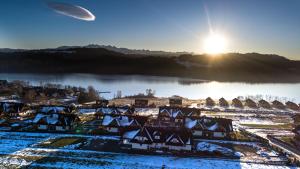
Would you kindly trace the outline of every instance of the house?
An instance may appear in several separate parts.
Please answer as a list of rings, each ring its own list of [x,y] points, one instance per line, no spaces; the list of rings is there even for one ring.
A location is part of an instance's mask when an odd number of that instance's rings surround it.
[[[148,107],[148,99],[135,99],[134,107],[139,108],[144,108]]]
[[[270,103],[265,100],[261,99],[263,100],[261,100],[258,102],[258,106],[266,109],[271,109],[271,107]]]
[[[192,144],[191,135],[188,131],[180,129],[172,128],[150,127],[144,127],[139,129],[126,131],[122,134],[123,144],[128,145],[129,145],[131,149],[138,150],[157,151],[155,150],[174,151],[191,151],[192,149]]]
[[[175,97],[173,97],[169,98],[169,103],[170,107],[181,107],[182,106],[182,102],[183,102],[181,97],[177,96]]]
[[[219,118],[215,118],[207,117],[203,116],[203,117],[199,119],[195,119],[187,118],[185,121],[185,127],[188,129],[190,129],[194,138],[204,138],[208,139],[208,138],[212,139],[216,139],[225,138],[229,137],[230,133],[233,132],[232,120],[231,119]]]
[[[105,115],[102,122],[102,126],[107,132],[116,134],[121,132],[121,130],[125,128],[132,129],[139,128],[141,125],[137,119],[131,116],[122,115],[118,116]]]
[[[96,105],[98,105],[102,107],[108,106],[109,102],[108,100],[101,98],[103,99],[96,100]]]
[[[159,125],[166,126],[183,126],[185,118],[188,117],[199,118],[201,113],[200,109],[192,108],[174,107],[160,107],[158,117]]]
[[[274,100],[272,103],[272,105],[273,107],[278,109],[282,109],[282,110],[286,108],[284,104],[281,102],[277,100]]]
[[[208,97],[207,99],[206,97],[206,106],[212,107],[215,106],[215,102],[212,98]]]
[[[242,103],[239,99],[235,98],[232,100],[232,105],[237,108],[243,108],[244,107]]]
[[[222,107],[229,107],[229,105],[227,101],[226,101],[223,97],[219,99],[219,105]]]
[[[113,116],[128,115],[132,115],[134,114],[134,110],[136,110],[132,107],[125,106],[127,107],[100,107],[96,109],[95,115],[95,119],[98,120],[103,120],[104,116],[107,115]]]
[[[181,109],[176,107],[160,107],[158,117],[159,125],[166,126],[179,126],[183,124],[184,119],[184,115]]]
[[[37,107],[37,111],[41,113],[58,113],[65,112],[69,113],[71,112],[71,108],[67,106],[59,105],[40,105]]]
[[[191,135],[188,134],[183,131],[168,131],[166,134],[165,146],[170,150],[181,151],[191,151],[192,149],[191,138],[192,140]]]
[[[32,122],[33,126],[38,130],[45,131],[51,131],[64,132],[74,130],[77,125],[80,120],[79,120],[78,116],[74,114],[60,113],[37,113],[35,117]]]
[[[252,108],[258,108],[256,103],[251,99],[250,100],[249,98],[245,100],[245,106]]]
[[[14,100],[8,100],[4,101],[1,101],[0,104],[0,114],[6,116],[7,116],[11,118],[15,118],[19,116],[19,114],[24,106],[25,105],[21,102]]]
[[[299,110],[300,110],[299,106],[295,103],[290,101],[286,102],[286,107],[292,110],[298,111]]]

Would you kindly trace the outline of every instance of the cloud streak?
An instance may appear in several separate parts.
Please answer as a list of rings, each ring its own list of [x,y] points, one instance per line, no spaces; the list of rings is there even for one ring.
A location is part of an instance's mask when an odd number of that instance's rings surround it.
[[[47,4],[49,8],[50,8],[56,12],[63,15],[71,17],[76,19],[88,21],[94,21],[96,17],[88,10],[80,6],[65,3],[55,2],[48,2]]]

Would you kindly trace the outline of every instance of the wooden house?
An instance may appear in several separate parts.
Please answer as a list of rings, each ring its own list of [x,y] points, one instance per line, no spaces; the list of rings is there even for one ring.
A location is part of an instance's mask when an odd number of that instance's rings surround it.
[[[239,108],[243,108],[244,107],[242,103],[239,99],[235,98],[232,100],[232,106]]]
[[[181,107],[182,106],[182,102],[183,102],[181,97],[172,97],[170,98],[169,99],[169,106],[172,107]]]
[[[140,128],[141,126],[141,125],[137,119],[132,116],[128,116],[124,115],[117,116],[105,115],[102,122],[102,126],[106,131],[110,133],[117,134],[119,133],[126,128],[127,129],[133,129]]]
[[[185,126],[186,128],[191,130],[193,137],[197,138],[216,139],[225,138],[229,137],[230,133],[233,132],[232,120],[230,119],[220,118],[216,118],[206,117],[204,116],[200,119],[193,119],[187,118],[186,121]]]
[[[133,107],[129,107],[125,106],[127,107],[100,107],[96,109],[95,116],[96,119],[103,119],[105,115],[115,116],[126,115],[133,115],[134,113],[134,109]]]
[[[108,106],[109,102],[108,100],[104,99],[98,99],[100,100],[96,100],[96,105],[99,106],[104,107]]]
[[[49,131],[64,132],[73,130],[77,125],[80,120],[79,120],[78,116],[74,114],[58,113],[50,113],[52,114],[46,113],[38,113],[35,117],[32,122],[34,127],[38,130],[45,131]]]
[[[227,101],[227,99],[226,101],[223,97],[219,99],[219,105],[222,107],[229,107],[229,105]]]
[[[258,102],[258,106],[266,109],[271,109],[271,107],[270,103],[265,100],[261,99],[263,100],[261,100]]]
[[[293,110],[297,111],[300,110],[298,105],[296,103],[289,101],[287,102],[286,103],[286,107],[292,110]]]
[[[208,97],[207,99],[206,97],[206,106],[210,106],[211,107],[215,106],[215,102],[212,98]]]
[[[41,113],[65,113],[63,112],[69,113],[71,112],[71,108],[67,106],[61,105],[40,105],[37,107],[37,111]]]
[[[282,110],[286,108],[284,104],[281,102],[277,100],[274,100],[272,103],[272,105],[273,107],[278,109],[282,109]]]
[[[251,99],[250,100],[249,98],[245,100],[245,106],[252,108],[258,108],[256,103]]]
[[[25,105],[21,102],[13,100],[10,100],[6,101],[1,101],[0,104],[0,113],[2,116],[6,116],[10,118],[15,118],[19,116],[19,114],[24,106]]]
[[[148,107],[148,101],[149,103],[148,99],[135,99],[134,107],[139,108],[144,108]]]
[[[185,121],[185,118],[189,117],[192,118],[200,118],[201,111],[199,110],[201,109],[192,108],[174,107],[160,107],[158,117],[159,125],[166,126],[183,126]]]
[[[153,151],[157,150],[172,151],[191,151],[192,149],[192,144],[191,135],[188,131],[184,130],[179,130],[172,128],[150,127],[144,127],[139,129],[127,131],[122,134],[123,144],[130,145],[131,150],[132,149],[139,150],[144,150]]]

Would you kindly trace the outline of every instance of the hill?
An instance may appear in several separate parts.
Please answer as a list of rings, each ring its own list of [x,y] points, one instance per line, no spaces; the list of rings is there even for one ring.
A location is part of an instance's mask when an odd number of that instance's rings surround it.
[[[300,62],[291,60],[277,55],[269,55],[254,53],[241,54],[237,53],[230,53],[217,56],[184,54],[185,55],[164,57],[149,55],[126,54],[98,47],[97,48],[69,47],[68,48],[33,50],[10,52],[0,52],[0,72],[5,73],[82,73],[105,74],[131,74],[148,75],[185,77],[201,79],[223,81],[236,81],[259,82],[300,82]]]

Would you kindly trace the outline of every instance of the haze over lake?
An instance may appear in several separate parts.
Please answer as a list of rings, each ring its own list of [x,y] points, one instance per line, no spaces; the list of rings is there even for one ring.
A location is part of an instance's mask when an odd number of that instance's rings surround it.
[[[300,83],[253,83],[231,82],[202,81],[200,80],[187,79],[172,77],[141,76],[120,76],[116,75],[112,76],[104,75],[78,74],[52,75],[22,74],[0,74],[0,79],[12,81],[15,80],[20,80],[27,81],[32,85],[39,85],[42,83],[49,83],[84,87],[93,86],[100,91],[109,91],[110,93],[101,95],[107,98],[113,98],[114,94],[116,94],[118,90],[122,91],[122,96],[140,93],[144,93],[146,89],[152,89],[156,91],[156,96],[167,97],[174,95],[178,95],[192,99],[203,99],[207,97],[211,97],[218,100],[221,96],[227,99],[232,99],[238,96],[253,96],[257,95],[279,97],[279,99],[294,101],[298,103],[300,102]]]

